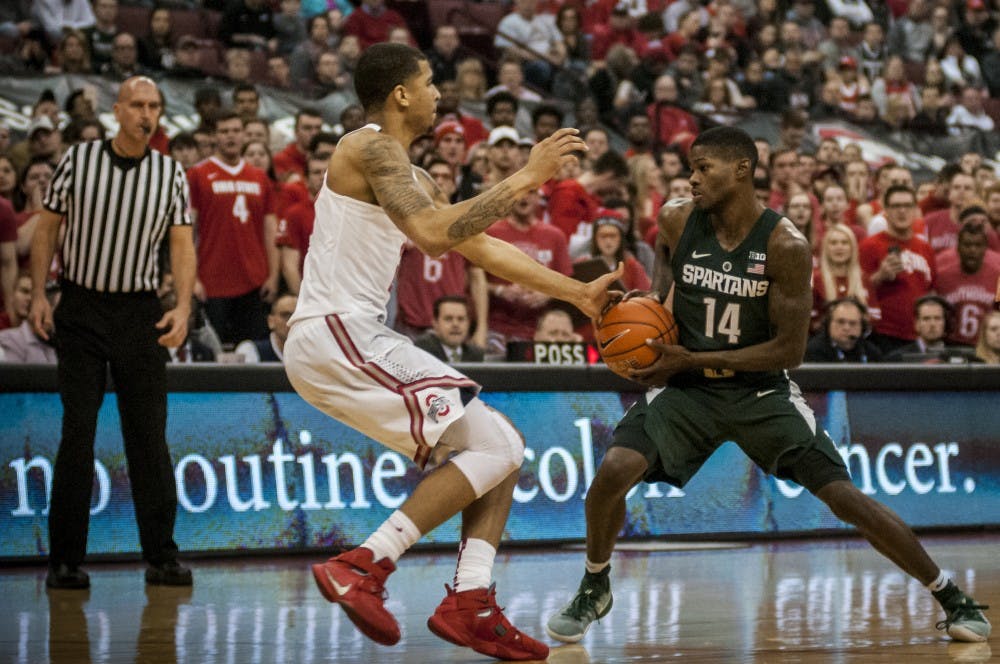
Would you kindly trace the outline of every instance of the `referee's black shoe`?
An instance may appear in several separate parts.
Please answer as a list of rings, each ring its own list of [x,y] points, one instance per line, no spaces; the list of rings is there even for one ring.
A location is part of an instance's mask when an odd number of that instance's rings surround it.
[[[90,585],[89,575],[85,572],[76,567],[72,567],[63,563],[55,566],[50,566],[48,572],[46,579],[46,587],[56,589],[87,589]]]
[[[171,560],[159,565],[152,565],[146,570],[145,577],[146,583],[150,585],[183,586],[191,586],[193,582],[192,574],[190,569],[182,566],[175,560]]]

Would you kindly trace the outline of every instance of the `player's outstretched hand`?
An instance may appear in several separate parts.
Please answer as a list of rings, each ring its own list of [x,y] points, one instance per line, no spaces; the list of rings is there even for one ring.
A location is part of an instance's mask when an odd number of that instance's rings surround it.
[[[574,303],[582,312],[592,319],[598,319],[613,302],[619,301],[623,294],[619,291],[608,291],[609,286],[621,277],[624,272],[624,263],[620,262],[614,271],[603,275],[586,284],[584,290],[582,301]]]
[[[574,128],[561,128],[545,139],[538,143],[532,148],[527,164],[524,169],[531,177],[534,182],[539,186],[556,176],[560,172],[564,165],[574,162],[576,158],[573,153],[588,150],[587,145],[579,135],[579,131]]]
[[[669,345],[650,339],[645,343],[661,353],[658,359],[647,368],[631,370],[629,374],[631,379],[649,388],[665,386],[670,377],[680,372],[691,368],[688,350],[679,345]]]

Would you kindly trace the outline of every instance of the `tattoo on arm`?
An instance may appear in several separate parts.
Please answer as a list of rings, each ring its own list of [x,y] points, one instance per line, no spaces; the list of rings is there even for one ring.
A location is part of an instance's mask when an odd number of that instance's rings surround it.
[[[424,169],[414,165],[414,171],[423,181],[425,186],[425,190],[435,203],[439,206],[448,206],[450,202],[447,197],[430,174]]]
[[[364,171],[380,205],[391,218],[403,219],[433,205],[429,195],[417,183],[414,179],[409,161],[405,153],[397,143],[387,136],[377,136],[362,147],[360,158]]]
[[[466,239],[482,232],[499,219],[508,215],[513,208],[516,198],[511,188],[506,183],[501,182],[486,192],[476,197],[469,211],[464,214],[451,224],[448,230],[449,239],[458,241]]]

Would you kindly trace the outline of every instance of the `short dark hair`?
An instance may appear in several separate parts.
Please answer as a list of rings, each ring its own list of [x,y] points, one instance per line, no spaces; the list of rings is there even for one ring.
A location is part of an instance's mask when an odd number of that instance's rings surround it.
[[[328,132],[320,131],[311,139],[308,148],[309,153],[315,152],[318,146],[323,143],[331,144],[335,146],[339,143],[340,135],[333,132]]]
[[[453,303],[465,305],[467,315],[471,313],[470,310],[469,303],[466,297],[461,295],[446,295],[437,298],[433,303],[433,318],[436,319],[439,317],[441,305],[447,303]]]
[[[227,109],[219,112],[214,118],[213,132],[217,130],[220,123],[236,119],[242,123],[242,117],[233,110]]]
[[[432,167],[436,165],[445,165],[452,173],[453,178],[455,174],[455,167],[449,162],[435,153],[430,153],[430,156],[423,166],[424,170],[429,172]]]
[[[255,86],[249,83],[244,82],[236,84],[232,92],[232,100],[235,102],[238,94],[242,92],[251,92],[255,94],[259,100],[259,94]]]
[[[407,45],[387,42],[381,42],[373,45],[363,52],[356,67],[354,79],[356,95],[366,112],[381,109],[392,90],[406,81],[419,72],[420,68],[419,63],[426,60],[425,56],[418,50]]]
[[[522,104],[518,98],[505,90],[500,90],[499,92],[495,92],[486,98],[486,115],[489,116],[493,115],[493,110],[500,104],[509,104],[514,107],[515,114]]]
[[[489,96],[486,101],[486,111],[488,116],[491,116],[496,106],[501,103],[511,103],[516,113],[519,108],[519,101],[517,97],[505,90],[501,90]]]
[[[168,150],[173,151],[174,149],[189,148],[197,148],[197,143],[192,132],[180,132],[170,139],[168,146]]]
[[[953,176],[958,173],[963,172],[961,165],[954,162],[952,162],[947,164],[938,171],[937,178],[938,182],[945,183],[950,183]]]
[[[931,304],[936,304],[942,308],[946,321],[946,329],[953,311],[953,307],[946,299],[939,295],[933,294],[928,294],[920,297],[914,303],[913,310],[914,318],[918,315],[921,308],[926,305]]]
[[[596,174],[611,172],[616,176],[621,178],[628,177],[629,173],[629,169],[627,161],[615,150],[609,149],[594,162],[592,171]]]
[[[692,151],[695,147],[701,147],[730,161],[749,160],[751,174],[755,171],[758,161],[759,153],[757,147],[752,138],[747,132],[737,127],[721,126],[709,129],[699,134],[691,146]]]
[[[563,112],[557,107],[551,104],[539,104],[532,113],[531,117],[533,126],[537,123],[540,118],[544,116],[555,116],[560,126],[563,124],[564,116]]]
[[[64,110],[67,114],[72,113],[73,107],[77,98],[85,95],[85,90],[81,88],[73,90],[67,98],[64,104]]]
[[[79,118],[70,121],[62,130],[62,138],[64,142],[69,144],[76,143],[80,141],[84,130],[90,127],[96,127],[99,135],[102,140],[105,136],[105,128],[97,119]]]
[[[895,184],[888,187],[884,195],[883,199],[888,206],[888,202],[892,196],[899,193],[903,193],[909,195],[916,202],[916,193],[913,188],[903,184]]]
[[[305,116],[318,118],[322,119],[322,114],[316,109],[312,107],[303,107],[296,113],[294,126],[298,127],[301,118]]]
[[[197,106],[203,103],[211,101],[221,105],[221,98],[217,89],[213,87],[201,87],[196,90],[194,97],[194,104]]]

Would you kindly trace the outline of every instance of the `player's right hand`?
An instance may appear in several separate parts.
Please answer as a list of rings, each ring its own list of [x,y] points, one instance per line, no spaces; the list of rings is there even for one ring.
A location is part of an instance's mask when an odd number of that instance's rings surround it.
[[[524,169],[531,176],[533,181],[539,186],[556,176],[564,166],[577,160],[573,152],[587,151],[588,147],[575,128],[561,128],[545,139],[538,143],[532,148],[527,164]]]
[[[33,296],[29,311],[29,320],[34,333],[40,338],[46,341],[50,340],[49,334],[54,328],[54,324],[52,314],[52,308],[47,298],[43,295],[39,296]]]

